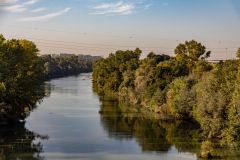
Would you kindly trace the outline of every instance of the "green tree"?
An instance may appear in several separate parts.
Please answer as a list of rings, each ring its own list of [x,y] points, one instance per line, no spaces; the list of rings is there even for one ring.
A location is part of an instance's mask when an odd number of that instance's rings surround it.
[[[18,121],[19,120],[23,120],[29,113],[33,108],[36,102],[44,96],[44,91],[38,88],[42,85],[43,79],[43,75],[44,69],[43,65],[37,55],[38,53],[38,49],[34,43],[26,40],[18,40],[14,39],[10,40],[5,40],[1,35],[0,52],[0,84],[4,90],[1,95],[1,100],[5,105],[1,106],[2,113],[4,113],[7,118]]]
[[[238,59],[240,59],[240,48],[239,48],[236,54]]]
[[[238,146],[240,145],[240,120],[240,100],[239,102],[240,96],[240,68],[239,66],[238,72],[238,76],[237,80],[235,84],[235,89],[232,98],[232,100],[228,107],[228,126],[224,133],[224,141],[231,145]]]
[[[227,126],[227,118],[228,106],[230,103],[234,92],[237,75],[238,67],[238,63],[231,61],[226,61],[226,62],[218,64],[214,70],[210,72],[204,73],[199,82],[196,86],[196,105],[194,108],[194,117],[200,124],[205,136],[209,138],[222,138],[223,131]]]
[[[180,44],[176,47],[175,51],[175,55],[176,53],[177,58],[182,59],[186,58],[192,61],[198,61],[200,59],[205,59],[209,57],[211,53],[210,51],[206,51],[206,47],[194,40],[190,41],[186,41],[184,44]]]
[[[170,109],[169,109],[173,115],[176,119],[186,119],[193,118],[192,116],[193,106],[195,106],[196,102],[195,91],[193,88],[197,81],[196,79],[190,76],[191,77],[181,77],[174,80],[169,87],[167,94],[167,104]]]
[[[192,70],[192,74],[197,75],[195,76],[201,77],[203,73],[204,74],[206,72],[210,71],[214,68],[213,67],[211,64],[204,60],[198,60],[200,61],[196,62],[195,66]]]
[[[219,87],[221,84],[215,74],[211,73],[207,73],[202,76],[202,77],[200,81],[196,86],[196,97],[197,103],[195,108],[194,109],[194,117],[199,123],[200,124],[203,131],[204,136],[208,138],[212,138],[217,137],[221,135],[221,131],[225,126],[225,125],[226,107],[225,98],[223,94],[219,91]]]
[[[134,80],[135,79],[131,78],[136,69],[138,68],[140,55],[142,51],[141,50],[137,48],[136,50],[132,51],[126,50],[128,51],[118,51],[114,54],[110,54],[108,58],[97,61],[94,65],[93,77],[93,81],[97,83],[98,88],[100,88],[106,91],[115,92],[115,93],[119,91],[120,87],[132,87],[134,83]],[[127,78],[126,75],[127,75],[131,76]]]
[[[150,53],[146,58],[140,61],[140,65],[136,71],[134,84],[135,88],[135,92],[137,96],[137,98],[139,102],[144,99],[148,99],[151,97],[156,98],[157,95],[153,96],[156,91],[154,90],[159,88],[153,88],[153,85],[156,83],[152,81],[156,73],[156,69],[159,64],[170,59],[170,56],[164,55],[157,55],[153,53]]]
[[[95,61],[94,57],[93,57],[88,60],[80,60],[79,61],[78,56],[64,57],[61,56],[53,57],[50,55],[45,55],[40,57],[42,62],[44,63],[45,73],[45,79],[59,78],[60,77],[71,75],[75,75],[81,73],[87,72],[91,72],[93,63]]]

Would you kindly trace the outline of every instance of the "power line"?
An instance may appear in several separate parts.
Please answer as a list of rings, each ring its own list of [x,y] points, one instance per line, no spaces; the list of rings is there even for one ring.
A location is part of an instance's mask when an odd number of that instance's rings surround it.
[[[105,51],[109,50],[116,51],[116,49],[110,48],[98,48],[100,49],[95,48],[91,48],[83,47],[84,48],[76,47],[66,47],[60,46],[48,45],[44,45],[40,44],[39,46],[44,47],[55,49],[61,49],[76,50],[85,50],[100,51]],[[146,52],[150,52],[152,51],[151,49],[147,50],[141,49],[141,50]],[[164,51],[163,49],[162,52]],[[167,52],[166,49],[165,51]],[[130,50],[129,48],[128,50]]]
[[[137,46],[123,45],[104,44],[100,43],[87,43],[77,42],[63,41],[55,40],[43,39],[31,37],[29,38],[28,36],[28,39],[33,40],[36,42],[39,47],[50,48],[55,50],[59,49],[70,50],[75,52],[79,51],[92,52],[107,52],[109,53],[114,52],[117,50],[132,50],[136,48],[137,48]],[[172,53],[171,54],[174,52],[175,48],[158,47],[154,46],[144,46],[146,47],[141,46],[140,49],[144,52],[152,52],[150,51],[157,52],[155,51],[166,54]],[[230,55],[229,53],[232,52],[231,56],[232,55],[235,54],[238,48],[228,47],[230,48],[206,48],[209,50],[213,49],[214,51],[214,53]],[[18,37],[16,36],[11,36],[14,37]]]
[[[96,46],[103,46],[112,47],[116,47],[121,48],[119,47],[132,48],[136,48],[140,46],[134,45],[115,45],[111,44],[95,43],[86,43],[80,42],[62,41],[56,40],[42,39],[30,37],[28,39],[36,40],[36,42],[40,43],[44,43],[49,42],[47,44],[65,45],[76,47],[96,48],[103,48],[101,47],[95,47]],[[176,48],[170,48],[155,46],[141,46],[141,48],[150,49],[156,49],[169,50],[173,50]],[[209,50],[213,49],[214,50],[227,50],[231,49],[235,51],[239,48],[236,47],[227,47],[223,48],[206,48]],[[115,49],[116,51],[116,48],[107,48],[110,49]],[[93,45],[95,46],[93,47],[90,46]],[[50,42],[52,43],[49,43]]]
[[[86,45],[89,46],[87,45],[101,46],[116,47],[130,47],[134,48],[138,47],[137,45],[133,46],[132,44],[132,46],[128,45],[115,45],[111,44],[95,43],[90,43],[80,42],[64,41],[55,40],[43,39],[35,38],[31,37],[27,37],[28,39],[35,40],[40,42],[42,41],[47,42],[62,43],[67,44],[65,43],[70,44],[82,45]],[[144,46],[141,48],[160,48],[162,47],[152,46]],[[162,48],[165,49],[171,49],[169,48]],[[15,37],[17,36],[12,36]]]
[[[134,36],[136,34],[129,34],[129,36],[115,35],[103,34],[83,32],[78,32],[62,30],[58,29],[46,28],[35,27],[23,26],[23,29],[27,29],[36,30],[52,32],[65,33],[69,34],[70,33],[77,35],[80,35],[78,34],[85,36],[91,35],[96,36],[112,37],[119,38],[124,37],[130,39],[131,39],[135,38],[140,39],[140,37]],[[228,42],[230,43],[234,43],[237,41],[227,40],[229,41],[223,40],[211,39],[213,40],[203,40],[203,42],[216,42],[220,44]],[[185,42],[185,40],[176,39],[162,38],[152,38],[152,40],[170,41],[179,42]],[[4,24],[5,25],[1,25],[1,27],[7,27],[16,28],[16,26]]]
[[[94,51],[98,52],[97,51],[101,52],[103,51],[108,52],[106,51],[111,52],[111,51],[113,52],[117,51],[115,49],[105,48],[98,49],[90,48],[85,48],[87,47],[82,48],[66,47],[61,46],[47,45],[39,45],[42,47],[54,49],[63,49],[75,51]],[[165,52],[169,53],[169,51],[165,50],[158,50],[162,53],[167,53]],[[226,54],[226,51],[222,50],[223,51],[218,51],[219,54]],[[143,52],[150,52],[154,50],[146,50],[142,49]]]
[[[96,49],[109,49],[116,50],[116,48],[106,47],[96,47],[92,46],[76,45],[67,44],[66,46],[68,46],[74,48],[81,48]],[[57,46],[55,47],[60,46],[65,44],[48,43],[50,42],[46,43],[48,42],[40,42],[37,44],[42,45],[46,45]],[[148,47],[150,48],[141,47],[141,49],[145,49],[145,50],[149,49],[148,50],[154,49],[169,50],[173,50],[170,48],[163,48],[159,47],[155,48],[152,48]],[[124,48],[129,48],[134,49],[138,47],[130,46],[132,47],[126,47]]]

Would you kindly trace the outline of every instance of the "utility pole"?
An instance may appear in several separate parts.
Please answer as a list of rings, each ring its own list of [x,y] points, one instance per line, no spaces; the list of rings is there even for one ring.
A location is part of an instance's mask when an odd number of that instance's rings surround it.
[[[226,61],[228,58],[228,48],[224,48],[226,49]]]

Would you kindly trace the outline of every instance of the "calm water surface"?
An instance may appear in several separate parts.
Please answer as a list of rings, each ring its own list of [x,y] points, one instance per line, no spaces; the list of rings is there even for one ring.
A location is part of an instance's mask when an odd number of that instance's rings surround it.
[[[131,160],[135,159],[150,160],[192,160],[197,159],[195,153],[191,151],[192,147],[187,144],[184,145],[180,144],[176,145],[169,142],[174,140],[174,136],[169,134],[163,127],[153,120],[147,120],[129,113],[121,113],[116,102],[112,100],[102,99],[92,91],[91,74],[83,74],[79,76],[63,78],[50,81],[49,83],[51,90],[50,96],[45,98],[41,104],[37,108],[28,118],[23,132],[26,132],[31,135],[34,134],[37,138],[33,139],[36,147],[25,145],[31,149],[26,149],[25,153],[18,153],[27,159],[38,159],[57,160],[66,159],[101,160]],[[180,140],[182,144],[186,140]]]

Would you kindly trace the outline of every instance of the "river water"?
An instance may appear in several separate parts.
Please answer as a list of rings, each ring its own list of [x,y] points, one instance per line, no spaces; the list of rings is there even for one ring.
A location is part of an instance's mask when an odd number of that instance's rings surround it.
[[[198,147],[188,143],[188,135],[183,128],[183,133],[176,133],[176,128],[172,126],[161,125],[155,120],[145,118],[126,112],[121,112],[118,102],[111,99],[104,98],[100,98],[97,94],[93,92],[91,78],[91,74],[80,74],[82,75],[52,80],[47,83],[51,92],[50,96],[43,99],[43,100],[27,119],[25,126],[20,133],[26,138],[21,138],[21,142],[32,137],[26,145],[20,145],[18,151],[5,151],[6,153],[15,154],[10,156],[13,160],[17,157],[24,159],[39,159],[54,160],[69,159],[73,160],[77,159],[88,160],[133,160],[137,159],[142,160],[192,160],[197,159],[195,151]],[[18,144],[16,141],[10,143]]]

